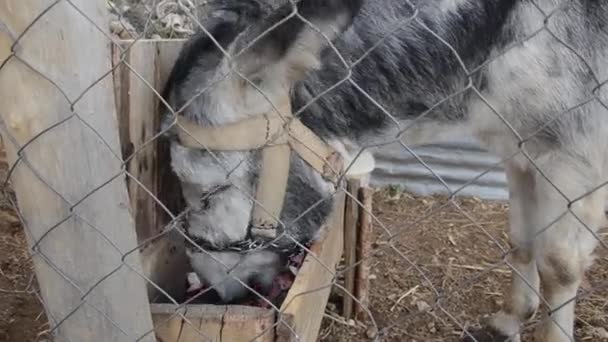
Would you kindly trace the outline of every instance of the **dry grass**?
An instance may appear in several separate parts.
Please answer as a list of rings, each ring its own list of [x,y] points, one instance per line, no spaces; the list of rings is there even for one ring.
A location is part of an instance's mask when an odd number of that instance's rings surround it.
[[[44,340],[48,326],[42,307],[36,295],[37,284],[33,275],[33,267],[23,232],[21,224],[7,197],[13,195],[9,190],[0,188],[0,330],[0,341],[20,342],[25,341],[40,341]],[[3,182],[6,176],[7,166],[1,157],[0,162],[0,181]]]

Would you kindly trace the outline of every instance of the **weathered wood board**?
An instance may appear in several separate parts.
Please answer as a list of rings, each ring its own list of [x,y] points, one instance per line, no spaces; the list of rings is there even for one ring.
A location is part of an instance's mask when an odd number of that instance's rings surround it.
[[[358,197],[358,193],[361,186],[361,179],[352,179],[347,182],[347,192],[345,202],[344,229],[344,264],[345,268],[344,273],[344,279],[343,302],[342,313],[345,318],[350,318],[353,312],[355,303],[353,299],[355,295],[356,287],[356,267],[357,257],[356,253],[357,239],[357,223],[359,220],[359,205],[357,201]]]
[[[359,209],[359,215],[357,235],[356,256],[357,264],[355,282],[355,296],[360,303],[355,303],[355,319],[364,320],[368,314],[365,310],[369,304],[369,277],[371,273],[369,260],[372,251],[373,231],[372,217],[373,203],[373,189],[366,187],[359,188],[358,198],[362,205]]]
[[[277,335],[277,341],[296,341],[312,342],[316,341],[332,285],[335,281],[336,267],[340,260],[344,246],[343,234],[344,222],[344,193],[339,193],[334,198],[334,211],[327,223],[327,228],[325,237],[312,247],[282,305],[281,313],[287,316],[283,319],[290,322],[291,329],[283,323],[278,324]]]
[[[166,142],[158,136],[163,102],[161,97],[164,85],[183,44],[184,40],[141,40],[137,42],[126,40],[120,42],[120,46],[112,46],[112,58],[116,108],[122,157],[126,163],[127,176],[126,180],[139,243],[144,273],[147,279],[148,294],[151,299],[166,297],[163,292],[172,293],[186,286],[181,283],[165,283],[161,289],[157,283],[160,279],[181,276],[186,272],[186,258],[182,248],[183,240],[176,232],[169,232],[165,235],[158,236],[165,228],[171,217],[179,212],[181,204],[181,189],[175,175],[170,171],[168,146]],[[170,268],[162,266],[170,263],[176,267]]]
[[[273,327],[275,320],[275,315],[273,311],[260,308],[241,306],[190,305],[181,308],[170,304],[153,304],[151,308],[153,312],[153,318],[157,340],[164,342],[198,342],[202,341],[225,342],[253,341],[266,342],[275,342],[275,331]]]
[[[279,342],[294,341],[315,342],[318,335],[325,308],[334,279],[336,266],[342,253],[344,194],[337,194],[335,201],[335,210],[325,226],[322,238],[310,248],[310,252],[305,259],[293,284],[287,295],[279,312],[275,310],[240,306],[224,306],[192,304],[184,307],[172,304],[152,304],[151,309],[158,339],[164,342],[182,342],[205,341],[223,342],[258,341],[274,341]],[[175,281],[174,277],[166,279],[160,279],[159,284]],[[160,267],[172,268],[172,264],[165,264]],[[153,272],[168,273],[159,268]]]
[[[370,267],[368,258],[371,250],[372,234],[372,207],[373,191],[367,185],[367,180],[360,178],[348,179],[347,189],[348,193],[345,200],[344,235],[344,257],[343,264],[340,268],[344,270],[344,288],[341,292],[342,298],[342,316],[346,319],[364,319],[366,314],[365,308],[368,304],[368,295]]]
[[[158,234],[169,220],[170,216],[167,210],[175,214],[179,207],[181,198],[179,184],[170,170],[169,163],[161,161],[169,161],[168,149],[165,142],[159,136],[161,110],[165,105],[161,97],[165,83],[184,41],[180,40],[142,40],[137,42],[131,41],[122,41],[120,46],[113,46],[113,57],[115,93],[122,156],[126,163],[126,170],[128,174],[126,178],[139,241],[143,241]]]

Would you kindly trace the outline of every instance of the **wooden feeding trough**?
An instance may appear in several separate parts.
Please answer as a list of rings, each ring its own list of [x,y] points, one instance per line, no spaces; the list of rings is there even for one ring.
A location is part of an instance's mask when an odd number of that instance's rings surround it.
[[[126,41],[120,42],[127,52],[113,49],[114,79],[119,127],[123,156],[128,159],[127,170],[131,176],[127,181],[139,242],[144,246],[140,252],[145,275],[149,279],[148,290],[157,340],[165,342],[222,341],[315,341],[318,333],[339,262],[345,249],[345,265],[354,265],[368,248],[370,224],[369,216],[370,192],[362,189],[359,180],[349,180],[349,191],[359,197],[357,201],[340,193],[335,196],[333,213],[322,230],[322,238],[311,247],[279,311],[264,308],[232,305],[180,304],[186,292],[186,274],[189,270],[182,237],[175,233],[161,234],[169,220],[163,206],[173,212],[179,212],[181,205],[181,188],[169,168],[168,146],[157,138],[159,122],[159,97],[165,82],[179,53],[183,40],[142,40],[137,42]],[[355,267],[345,270],[345,288],[365,305],[367,273],[366,262],[361,262]],[[360,311],[350,296],[344,296],[344,309],[347,316]],[[359,210],[356,202],[367,204],[363,211]],[[154,200],[153,195],[162,201],[162,207]],[[344,238],[349,242],[344,249]]]
[[[340,259],[343,244],[342,233],[343,222],[340,207],[343,207],[343,200],[339,199],[336,203],[336,209],[324,229],[324,236],[310,248],[312,255],[307,256],[278,313],[273,309],[234,305],[213,305],[199,304],[182,307],[172,304],[152,304],[151,309],[158,339],[166,342],[223,341],[315,341],[319,330],[325,306],[327,302],[333,281],[335,267]],[[185,260],[174,258],[172,262],[179,262],[185,264]],[[180,276],[176,279],[185,279],[184,273]],[[176,311],[182,314],[176,315]]]

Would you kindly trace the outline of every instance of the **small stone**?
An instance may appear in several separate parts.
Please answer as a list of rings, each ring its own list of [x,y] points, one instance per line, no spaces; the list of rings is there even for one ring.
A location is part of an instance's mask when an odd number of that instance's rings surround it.
[[[367,338],[372,339],[376,338],[377,334],[377,329],[374,327],[370,327],[366,330],[365,334]]]
[[[373,280],[377,279],[377,276],[374,274],[370,274],[368,278],[369,280]]]
[[[606,328],[601,327],[597,327],[593,329],[593,334],[599,338],[602,339],[607,339],[608,341],[608,330],[606,330]]]
[[[424,301],[419,300],[419,301],[416,302],[416,305],[419,311],[427,311],[431,308],[429,304]]]
[[[356,326],[356,322],[352,319],[349,319],[347,322],[348,325],[353,327]]]

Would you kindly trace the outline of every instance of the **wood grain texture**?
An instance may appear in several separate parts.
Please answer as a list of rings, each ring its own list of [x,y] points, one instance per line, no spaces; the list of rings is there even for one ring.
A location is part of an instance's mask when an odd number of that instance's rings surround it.
[[[174,231],[165,235],[146,244],[141,250],[141,255],[143,270],[143,274],[151,281],[147,283],[148,296],[152,303],[178,301],[182,300],[185,294],[187,288],[186,281],[187,273],[190,272],[189,262],[184,249],[184,238],[178,233]],[[185,281],[177,281],[181,279]]]
[[[185,309],[169,304],[153,304],[152,309],[154,320],[157,325],[156,336],[159,341],[168,342],[198,342],[202,341],[219,342],[243,342],[250,341],[271,342],[275,341],[274,323],[275,317],[274,311],[260,308],[242,306],[204,305],[188,305]],[[181,316],[175,312],[182,312]]]
[[[333,213],[325,227],[325,236],[310,248],[310,252],[307,256],[299,272],[282,305],[280,314],[286,320],[291,322],[291,330],[284,323],[277,326],[277,341],[296,341],[312,342],[316,341],[327,302],[336,274],[336,267],[339,262],[343,251],[344,203],[344,193],[339,193],[334,198],[334,208]]]
[[[131,200],[131,206],[134,213],[138,238],[142,241],[156,234],[158,230],[156,197],[158,193],[157,184],[158,157],[156,136],[158,132],[160,119],[157,107],[158,99],[155,91],[159,84],[158,55],[155,43],[138,43],[129,48],[126,53],[121,54],[118,48],[114,47],[113,62],[116,67],[114,71],[115,79],[119,129],[121,144],[122,158],[127,161],[126,168],[129,175],[126,179]]]
[[[83,13],[77,13],[69,2],[5,0],[0,2],[0,20],[6,28],[0,32],[0,55],[5,56],[12,39],[28,29],[18,44],[17,54],[22,61],[13,58],[7,61],[0,72],[1,127],[9,163],[16,163],[18,148],[34,139],[24,151],[11,179],[27,229],[28,242],[38,252],[33,259],[40,288],[51,323],[68,317],[56,331],[55,341],[133,341],[153,327],[143,279],[129,268],[142,272],[139,253],[130,253],[123,261],[130,267],[121,266],[123,255],[136,247],[137,241],[124,179],[116,176],[121,172],[120,149],[111,77],[103,77],[111,68],[108,39],[84,16],[97,23],[108,22],[105,1],[77,0],[70,1]],[[33,25],[29,26],[46,8],[51,8]],[[151,336],[141,341],[155,341]]]
[[[357,259],[356,255],[357,243],[357,235],[359,216],[359,205],[357,202],[357,196],[362,182],[359,178],[348,179],[347,186],[347,190],[350,195],[346,195],[345,201],[344,230],[344,283],[343,300],[342,315],[348,319],[352,317],[355,301],[354,302],[356,287],[356,265]]]
[[[325,228],[325,233],[321,239],[311,247],[311,253],[306,258],[279,312],[269,309],[239,306],[191,305],[183,309],[186,320],[175,314],[179,307],[171,304],[152,304],[151,309],[156,327],[156,335],[159,341],[170,342],[214,341],[231,342],[251,341],[255,337],[256,341],[271,342],[299,341],[310,342],[316,341],[331,288],[334,281],[335,269],[342,254],[343,232],[344,194],[338,194],[335,199],[335,209]],[[171,269],[173,264],[159,264],[159,268],[155,272],[166,272],[160,268]],[[165,278],[158,283],[174,281],[174,278]]]
[[[170,157],[166,141],[158,136],[163,105],[161,97],[164,85],[184,40],[171,41],[147,40],[134,41],[125,40],[120,42],[120,47],[113,45],[114,86],[122,156],[127,161],[126,168],[130,176],[126,177],[131,205],[134,213],[144,273],[155,284],[148,283],[148,295],[153,300],[168,300],[167,293],[172,297],[182,296],[186,284],[174,282],[177,277],[185,278],[187,261],[183,248],[183,239],[177,234],[156,238],[170,220],[170,216],[163,207],[167,207],[174,216],[181,210],[181,189],[178,181],[170,168]],[[165,184],[173,184],[169,188]],[[160,191],[163,185],[165,191]]]
[[[152,313],[152,317],[154,325],[154,336],[157,342],[179,342],[181,332],[182,331],[183,321],[182,317],[176,313],[181,311],[168,306],[166,307],[156,306],[151,306]],[[185,310],[181,310],[182,313]]]
[[[182,191],[181,184],[178,178],[172,171],[170,164],[169,162],[159,163],[158,174],[158,182],[157,186],[161,200],[164,204],[171,212],[176,213],[181,211],[186,206],[182,196]],[[159,81],[162,87],[158,88],[162,91],[185,40],[161,40],[156,42],[158,47],[159,61]],[[157,150],[159,160],[170,161],[169,143],[165,140],[158,141]],[[159,217],[159,222],[163,225],[169,221],[169,217],[164,212],[160,212]],[[164,102],[159,103],[159,109],[163,110],[167,108]]]
[[[166,109],[166,101],[161,97],[168,77],[185,40],[122,40],[119,47],[114,46],[113,51],[114,79],[122,156],[127,162],[127,170],[130,175],[127,179],[132,206],[135,213],[138,238],[143,241],[159,233],[170,220],[171,216],[165,209],[174,215],[180,212],[183,208],[180,182],[171,170],[170,162],[169,143],[157,135],[160,131],[161,112]]]
[[[224,316],[222,334],[222,341],[228,342],[231,341],[248,341],[273,342],[275,339],[275,331],[274,327],[275,319],[275,313],[271,310],[251,307],[237,306],[227,306],[227,310]]]
[[[370,265],[369,260],[372,250],[372,242],[373,234],[372,228],[373,192],[372,188],[365,187],[361,187],[358,193],[358,197],[362,205],[359,209],[359,215],[356,257],[357,262],[355,282],[355,297],[360,302],[355,304],[355,318],[362,320],[366,318],[367,313],[364,308],[369,308],[369,285]]]

